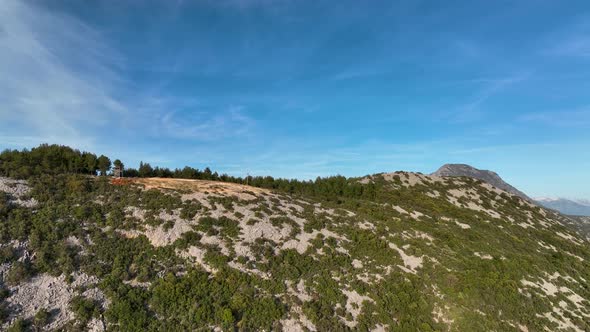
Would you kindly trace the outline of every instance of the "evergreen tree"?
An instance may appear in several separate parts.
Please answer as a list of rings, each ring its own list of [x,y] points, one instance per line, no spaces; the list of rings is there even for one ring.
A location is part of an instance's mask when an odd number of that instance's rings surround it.
[[[114,166],[119,168],[122,169],[124,168],[124,164],[120,161],[122,160],[116,159],[113,163]]]
[[[154,171],[150,164],[148,163],[146,163],[140,162],[140,165],[138,170],[139,174],[139,177],[152,177],[154,172]]]
[[[102,155],[98,158],[97,162],[98,170],[99,170],[101,175],[104,176],[108,173],[107,172],[111,169],[111,160],[107,157],[103,155]]]
[[[82,155],[84,156],[85,166],[86,170],[91,174],[95,174],[97,169],[97,158],[95,154],[86,152]]]

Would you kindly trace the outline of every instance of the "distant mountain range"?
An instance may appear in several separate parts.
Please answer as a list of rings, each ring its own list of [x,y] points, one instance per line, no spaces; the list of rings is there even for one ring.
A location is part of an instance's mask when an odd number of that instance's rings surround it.
[[[517,195],[527,200],[532,201],[528,196],[506,182],[495,172],[487,170],[481,170],[466,164],[445,164],[439,168],[436,172],[432,173],[433,176],[452,177],[464,176],[479,179],[507,192]]]
[[[554,198],[541,197],[533,199],[538,203],[543,206],[560,212],[567,215],[580,216],[590,216],[590,201],[586,200],[581,200],[562,198]]]
[[[479,179],[488,183],[498,188],[519,196],[540,205],[560,212],[565,215],[578,216],[590,216],[590,200],[559,198],[555,198],[541,197],[532,199],[522,192],[506,182],[495,172],[487,170],[481,170],[466,164],[445,164],[435,172],[431,174],[435,176],[454,177],[464,176]]]

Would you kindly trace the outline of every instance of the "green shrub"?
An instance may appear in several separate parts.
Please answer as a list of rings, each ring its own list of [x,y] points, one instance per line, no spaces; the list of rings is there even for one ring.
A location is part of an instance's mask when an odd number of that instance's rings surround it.
[[[27,331],[28,327],[28,325],[26,321],[22,318],[18,318],[12,325],[10,325],[6,332],[23,332]]]
[[[30,264],[31,263],[18,261],[14,262],[8,273],[6,277],[6,282],[11,285],[17,285],[21,283],[29,280],[33,275],[33,270]]]
[[[50,314],[46,309],[42,308],[42,309],[38,310],[33,319],[33,325],[37,331],[42,331],[44,326],[48,324],[50,320]]]
[[[96,317],[100,314],[98,306],[96,302],[90,299],[78,295],[71,300],[69,306],[70,309],[74,314],[78,323],[79,323],[81,327],[85,327],[92,317]]]

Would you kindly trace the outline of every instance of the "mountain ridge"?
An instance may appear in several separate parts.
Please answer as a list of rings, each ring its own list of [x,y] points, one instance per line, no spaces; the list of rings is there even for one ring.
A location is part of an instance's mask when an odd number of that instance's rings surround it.
[[[204,179],[141,177],[120,180],[109,177],[64,172],[75,166],[66,154],[55,153],[55,147],[45,147],[0,165],[0,327],[101,331],[218,330],[315,331],[344,330],[389,331],[486,331],[567,330],[582,331],[590,329],[590,290],[585,286],[590,270],[590,241],[566,226],[570,219],[483,181],[468,177],[441,177],[409,172],[381,173],[360,178],[330,177],[308,182],[292,182],[267,178],[257,186]],[[0,155],[0,161],[7,161],[8,152]],[[22,176],[23,180],[12,179],[8,174]]]
[[[540,197],[534,199],[537,203],[543,206],[560,212],[567,215],[578,216],[590,216],[590,203],[588,203],[584,200],[577,200],[557,197],[553,198]]]
[[[496,172],[488,170],[481,170],[467,164],[445,164],[430,175],[445,177],[452,177],[465,176],[482,180],[498,188],[519,196],[527,200],[531,201],[533,200],[524,193],[503,180]]]

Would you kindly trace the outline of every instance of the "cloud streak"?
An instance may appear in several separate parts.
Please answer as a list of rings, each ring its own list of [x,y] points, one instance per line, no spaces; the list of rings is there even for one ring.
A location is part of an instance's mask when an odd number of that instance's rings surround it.
[[[562,56],[585,57],[590,57],[590,35],[583,35],[577,36],[571,38],[554,49],[552,53],[555,55]]]
[[[555,111],[551,112],[538,112],[525,114],[519,118],[520,121],[530,123],[540,123],[544,125],[556,127],[568,127],[572,128],[579,127],[590,127],[590,108],[582,108],[584,109]]]
[[[532,75],[529,73],[521,73],[499,78],[489,78],[485,77],[459,81],[458,83],[466,84],[470,86],[482,86],[471,98],[471,99],[454,107],[452,111],[444,112],[446,119],[453,123],[460,123],[471,122],[475,120],[479,120],[485,112],[484,112],[483,108],[486,102],[505,91],[512,86],[528,79]]]
[[[211,117],[208,112],[194,112],[188,115],[175,112],[166,113],[159,118],[159,126],[155,129],[158,133],[170,137],[182,139],[188,139],[204,141],[211,141],[223,139],[229,137],[236,137],[247,136],[251,131],[254,125],[254,120],[244,114],[243,107],[237,106],[231,106],[226,111],[218,112]]]
[[[81,128],[94,129],[107,125],[118,114],[126,112],[126,108],[115,97],[110,85],[120,79],[117,73],[112,69],[115,65],[111,61],[116,58],[115,52],[107,48],[97,32],[80,21],[68,16],[44,10],[26,1],[7,0],[3,2],[0,12],[0,64],[0,102],[0,119],[5,124],[16,124],[18,127],[4,127],[2,131],[9,132],[13,130],[23,131],[44,140],[52,140],[68,143],[87,141],[87,131]]]
[[[242,107],[211,105],[208,111],[202,111],[199,99],[194,97],[167,97],[158,81],[147,85],[139,85],[126,78],[127,62],[124,56],[111,47],[99,30],[63,12],[55,12],[28,1],[5,0],[0,8],[0,109],[0,131],[5,135],[1,143],[11,146],[21,146],[18,136],[30,146],[45,142],[66,144],[85,149],[95,149],[104,144],[105,135],[144,135],[146,129],[163,138],[210,141],[235,136],[245,136],[254,125],[254,121],[245,114]],[[159,80],[167,80],[164,75]]]

